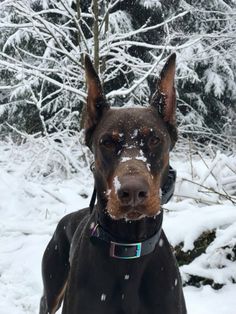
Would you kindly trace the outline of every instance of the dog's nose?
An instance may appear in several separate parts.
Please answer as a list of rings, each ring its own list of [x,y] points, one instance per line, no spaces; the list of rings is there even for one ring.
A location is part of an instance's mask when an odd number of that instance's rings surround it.
[[[148,196],[148,184],[144,178],[137,176],[127,176],[120,179],[120,187],[117,192],[120,202],[124,205],[126,205],[134,207],[140,205],[145,201]]]

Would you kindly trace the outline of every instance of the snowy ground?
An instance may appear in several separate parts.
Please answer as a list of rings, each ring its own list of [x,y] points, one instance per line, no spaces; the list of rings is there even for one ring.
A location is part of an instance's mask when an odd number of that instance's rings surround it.
[[[38,170],[57,157],[52,153],[29,144],[22,147],[17,147],[11,144],[0,143],[0,260],[0,314],[32,314],[38,312],[38,305],[42,290],[40,263],[43,251],[53,232],[57,223],[62,216],[72,211],[88,206],[89,198],[85,196],[92,193],[92,177],[85,172],[75,175],[67,175],[66,179],[61,179],[56,175],[44,177],[45,173]],[[236,275],[236,262],[234,261],[233,248],[236,244],[236,206],[228,199],[201,187],[205,186],[224,194],[232,194],[234,190],[232,179],[235,175],[236,163],[235,158],[219,154],[214,158],[204,159],[197,157],[190,161],[186,159],[176,159],[172,163],[178,170],[178,181],[175,199],[165,206],[164,229],[173,245],[183,242],[183,249],[187,251],[193,249],[193,243],[203,231],[216,229],[216,238],[204,253],[188,265],[181,267],[181,271],[184,281],[189,275],[194,274],[212,279],[217,283],[225,284],[221,290],[213,290],[209,285],[198,288],[187,286],[184,290],[189,314],[236,314],[236,308]],[[192,179],[202,186],[191,183]],[[74,156],[72,163],[77,161]],[[226,257],[226,250],[228,255],[231,259]]]

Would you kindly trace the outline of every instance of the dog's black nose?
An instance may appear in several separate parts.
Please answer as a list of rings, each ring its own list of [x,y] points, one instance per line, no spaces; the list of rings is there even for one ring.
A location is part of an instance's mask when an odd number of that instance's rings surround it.
[[[147,199],[148,195],[149,187],[148,189],[148,184],[144,178],[140,176],[126,176],[122,178],[120,178],[120,186],[117,192],[118,196],[119,199],[122,204],[122,205],[126,205],[134,207],[140,205]]]

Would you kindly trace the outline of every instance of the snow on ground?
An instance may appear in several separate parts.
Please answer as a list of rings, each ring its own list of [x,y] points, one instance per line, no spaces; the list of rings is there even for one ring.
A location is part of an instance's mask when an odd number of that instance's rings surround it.
[[[0,260],[0,314],[30,314],[37,313],[39,301],[42,291],[41,271],[40,267],[42,254],[60,218],[70,212],[88,206],[91,193],[93,188],[92,176],[87,170],[73,175],[66,174],[67,178],[63,179],[56,175],[46,176],[50,168],[47,164],[59,158],[46,150],[28,144],[18,147],[10,143],[0,143]],[[194,260],[191,264],[181,267],[181,273],[185,281],[192,274],[212,278],[215,282],[225,284],[221,290],[213,290],[209,285],[198,288],[187,286],[184,290],[189,314],[236,314],[236,283],[236,263],[226,258],[223,247],[227,247],[230,255],[236,243],[236,208],[230,200],[205,188],[215,189],[225,195],[229,192],[235,191],[231,180],[226,179],[235,176],[235,158],[219,154],[213,159],[207,159],[196,158],[188,162],[182,158],[175,159],[172,163],[178,170],[178,182],[176,190],[176,196],[173,201],[164,206],[167,210],[164,219],[164,228],[170,241],[173,245],[183,242],[183,250],[193,249],[193,243],[203,231],[215,229],[217,237],[203,254]],[[75,156],[81,155],[74,150],[72,163],[79,163]],[[46,172],[40,171],[31,165],[36,165]],[[199,186],[192,182],[199,182]]]

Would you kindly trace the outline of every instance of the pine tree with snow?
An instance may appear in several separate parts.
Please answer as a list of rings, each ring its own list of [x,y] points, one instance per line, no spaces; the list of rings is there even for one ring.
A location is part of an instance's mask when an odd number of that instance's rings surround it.
[[[193,136],[197,133],[199,141],[205,141],[222,132],[233,134],[232,120],[235,114],[235,30],[235,16],[236,6],[234,1],[211,0],[207,1],[153,1],[143,0],[127,2],[99,0],[75,1],[63,0],[43,1],[11,0],[1,2],[0,24],[3,35],[0,42],[1,98],[1,122],[7,121],[30,133],[40,130],[44,132],[78,129],[80,115],[86,96],[82,56],[86,52],[93,57],[95,65],[102,79],[107,97],[110,102],[119,106],[140,104],[145,105],[153,91],[157,76],[166,57],[173,51],[177,51],[178,118],[180,122],[181,134]]]

